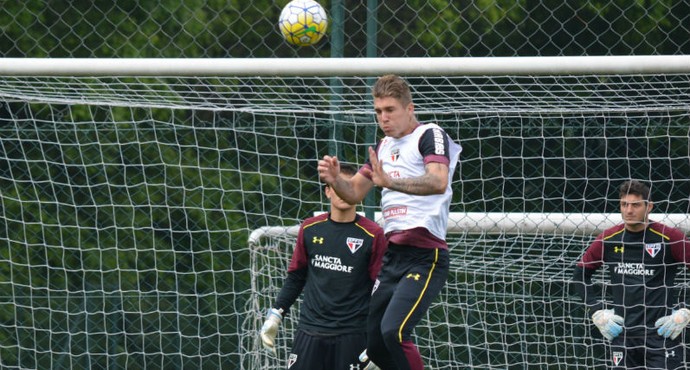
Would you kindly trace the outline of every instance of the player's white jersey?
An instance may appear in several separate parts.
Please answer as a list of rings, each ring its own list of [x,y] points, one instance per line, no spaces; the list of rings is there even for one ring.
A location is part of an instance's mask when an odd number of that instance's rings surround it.
[[[422,227],[426,229],[439,239],[444,240],[446,235],[449,208],[452,196],[451,182],[462,147],[453,141],[438,125],[429,123],[420,125],[410,134],[400,138],[384,137],[377,147],[378,158],[383,162],[383,170],[393,178],[408,178],[422,176],[425,172],[425,164],[431,162],[447,163],[449,167],[448,176],[448,185],[444,194],[428,195],[424,196],[408,194],[384,188],[382,192],[382,211],[385,222],[384,227],[385,233]]]

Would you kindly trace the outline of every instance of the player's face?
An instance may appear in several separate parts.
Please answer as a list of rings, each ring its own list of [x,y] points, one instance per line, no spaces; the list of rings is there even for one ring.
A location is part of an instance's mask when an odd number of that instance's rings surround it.
[[[327,196],[331,202],[331,206],[335,209],[339,211],[346,212],[356,207],[350,204],[345,201],[330,187],[326,187],[325,191]]]
[[[622,217],[627,229],[633,231],[640,231],[645,228],[648,220],[648,215],[652,208],[651,202],[645,201],[640,195],[629,194],[622,197],[620,201],[620,206]]]
[[[414,115],[414,107],[411,102],[405,107],[398,99],[391,97],[384,97],[382,98],[374,98],[374,108],[379,126],[386,136],[396,138],[400,138],[411,133],[417,125]]]

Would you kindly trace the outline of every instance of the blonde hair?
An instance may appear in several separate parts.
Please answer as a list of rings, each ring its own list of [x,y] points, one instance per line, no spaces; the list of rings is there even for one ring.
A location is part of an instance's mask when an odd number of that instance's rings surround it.
[[[406,106],[412,102],[411,90],[406,81],[397,75],[389,74],[380,77],[374,85],[372,89],[372,94],[374,98],[380,98],[391,97],[396,99],[404,106]]]

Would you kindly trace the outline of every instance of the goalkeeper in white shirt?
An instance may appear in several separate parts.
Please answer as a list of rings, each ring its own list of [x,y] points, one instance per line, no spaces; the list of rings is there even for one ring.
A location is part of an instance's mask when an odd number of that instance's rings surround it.
[[[593,323],[604,338],[610,341],[610,369],[683,369],[684,347],[681,341],[681,334],[690,321],[690,311],[678,302],[674,288],[674,280],[679,270],[690,264],[690,245],[684,233],[677,229],[649,220],[649,214],[653,207],[648,186],[637,180],[623,182],[619,189],[620,207],[623,222],[602,232],[587,249],[577,264],[573,278],[577,292],[585,302]],[[609,270],[612,303],[604,304],[602,294],[595,294],[592,285],[592,276],[597,269],[605,266]]]

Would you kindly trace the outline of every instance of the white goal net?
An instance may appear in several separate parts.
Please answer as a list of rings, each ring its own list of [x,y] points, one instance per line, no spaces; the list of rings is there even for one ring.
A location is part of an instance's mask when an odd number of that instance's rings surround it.
[[[619,221],[616,188],[624,179],[635,178],[651,182],[657,219],[687,230],[690,187],[690,63],[687,58],[583,58],[497,58],[493,59],[241,60],[207,61],[189,60],[38,60],[0,61],[0,346],[0,368],[191,368],[284,369],[297,315],[286,319],[279,335],[277,358],[262,350],[257,335],[265,311],[281,287],[300,220],[327,209],[315,169],[317,158],[330,153],[358,166],[366,160],[366,149],[379,138],[369,90],[378,73],[402,73],[411,84],[419,120],[437,122],[465,147],[455,180],[449,234],[451,269],[448,284],[414,333],[422,354],[432,369],[587,369],[604,367],[604,344],[586,322],[584,310],[568,285],[573,264],[598,231]],[[378,193],[363,203],[362,212],[376,219]],[[685,273],[674,287],[685,293]]]

